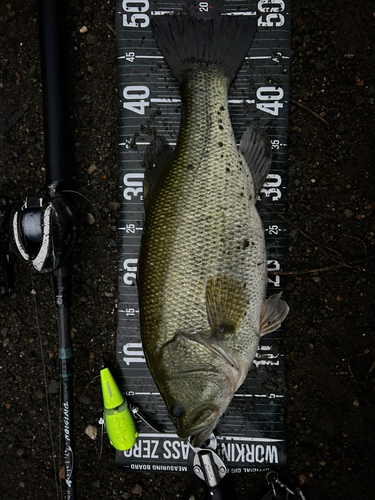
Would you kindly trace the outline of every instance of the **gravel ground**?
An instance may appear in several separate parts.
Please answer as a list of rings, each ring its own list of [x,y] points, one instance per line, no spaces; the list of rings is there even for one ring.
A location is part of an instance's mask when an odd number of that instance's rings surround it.
[[[291,307],[285,340],[287,385],[285,417],[288,446],[288,465],[280,472],[286,483],[302,485],[308,500],[369,499],[375,490],[374,392],[375,358],[374,323],[374,183],[375,9],[370,1],[325,0],[293,1],[292,6],[292,59],[289,146],[289,193],[288,301]],[[114,28],[115,2],[81,1],[67,1],[67,41],[69,49],[69,110],[74,159],[72,188],[87,197],[71,196],[78,213],[78,239],[74,256],[72,327],[74,335],[75,379],[75,407],[79,498],[86,499],[118,498],[169,499],[179,498],[190,480],[186,476],[126,472],[115,467],[113,450],[105,438],[100,457],[100,432],[94,441],[84,432],[89,424],[97,428],[102,406],[98,375],[103,363],[115,363],[117,263],[116,250],[117,167],[116,162],[116,50]],[[52,454],[59,455],[59,432],[58,345],[51,276],[35,274],[29,267],[19,263],[15,292],[0,303],[0,497],[6,500],[59,498],[55,480],[62,463],[53,466]],[[18,200],[44,190],[42,100],[36,0],[0,2],[0,192]],[[230,478],[239,500],[260,498],[266,485],[263,473]],[[46,388],[49,401],[50,422],[46,404]],[[194,498],[204,498],[201,490]],[[47,383],[45,389],[43,359]]]

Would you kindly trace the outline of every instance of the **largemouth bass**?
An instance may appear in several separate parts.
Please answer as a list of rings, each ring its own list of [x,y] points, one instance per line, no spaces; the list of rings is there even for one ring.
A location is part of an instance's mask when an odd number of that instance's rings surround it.
[[[246,130],[237,149],[229,115],[227,96],[229,86],[245,57],[256,30],[256,21],[252,19],[226,16],[208,21],[182,15],[158,19],[153,25],[157,44],[180,84],[182,107],[182,118],[178,141],[173,154],[163,153],[145,178],[145,219],[139,263],[138,284],[142,343],[148,365],[168,409],[169,414],[180,438],[194,437],[194,445],[199,446],[208,438],[246,376],[257,349],[260,336],[275,330],[287,315],[289,308],[277,295],[265,301],[267,278],[267,262],[263,228],[255,203],[271,165],[271,147],[268,135],[253,126]]]

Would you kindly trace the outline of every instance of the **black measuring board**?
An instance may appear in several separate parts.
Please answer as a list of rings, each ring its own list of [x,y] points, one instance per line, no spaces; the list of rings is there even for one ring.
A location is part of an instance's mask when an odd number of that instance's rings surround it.
[[[151,17],[176,12],[186,12],[188,2],[159,0],[157,4],[147,0],[117,0],[116,29],[117,33],[119,110],[118,128],[119,198],[121,205],[118,223],[119,273],[119,291],[117,345],[117,359],[120,385],[130,404],[137,406],[146,419],[166,432],[160,434],[143,422],[138,425],[139,437],[134,447],[126,452],[117,452],[116,461],[117,465],[140,470],[191,472],[193,453],[186,442],[177,437],[165,406],[145,362],[140,336],[138,300],[136,282],[137,265],[144,218],[142,187],[144,172],[142,164],[147,147],[157,133],[174,146],[178,136],[181,110],[179,88],[155,42],[150,23]],[[267,132],[272,142],[273,156],[271,171],[263,188],[258,206],[264,225],[266,239],[269,271],[278,271],[283,267],[286,251],[286,224],[273,212],[284,213],[286,208],[286,186],[287,134],[289,99],[290,42],[290,0],[233,0],[224,3],[221,15],[241,15],[254,16],[258,21],[258,31],[240,70],[229,90],[229,110],[235,137],[238,143],[248,124],[255,124]],[[246,380],[237,392],[215,431],[218,442],[217,452],[225,462],[230,472],[252,471],[283,465],[286,460],[283,409],[284,388],[282,343],[283,327],[262,338],[258,351]],[[268,280],[267,296],[284,290],[284,279],[273,273]],[[190,15],[209,16],[211,5],[209,1],[193,4]]]

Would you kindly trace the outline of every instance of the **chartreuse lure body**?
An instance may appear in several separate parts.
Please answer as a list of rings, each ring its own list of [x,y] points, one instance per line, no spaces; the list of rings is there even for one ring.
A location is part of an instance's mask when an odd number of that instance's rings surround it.
[[[101,382],[104,407],[104,420],[110,442],[117,450],[124,451],[130,449],[135,443],[138,436],[132,412],[129,408],[126,400],[120,391],[109,369],[106,368],[100,371]]]

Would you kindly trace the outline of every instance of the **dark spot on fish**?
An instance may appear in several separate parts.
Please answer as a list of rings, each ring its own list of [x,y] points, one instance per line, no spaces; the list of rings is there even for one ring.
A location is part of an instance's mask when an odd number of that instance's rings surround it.
[[[226,172],[230,172],[230,168],[226,167]]]
[[[240,196],[243,197],[244,195],[243,191],[242,193],[241,191]]]
[[[189,164],[187,168],[189,169],[187,170],[193,170],[194,168],[192,164]]]
[[[248,239],[245,239],[243,242],[243,249],[247,249],[245,248],[249,247],[250,244]]]
[[[218,144],[219,147],[222,147],[223,145],[222,141],[221,143],[220,141]]]
[[[250,194],[249,199],[250,200],[252,200],[252,196]]]
[[[255,244],[255,242],[252,241],[251,244],[253,247]]]
[[[219,125],[219,129],[222,130],[223,130],[223,126],[221,125]]]
[[[225,108],[222,106],[220,108],[221,111],[224,111]]]
[[[171,416],[176,417],[174,418],[179,418],[185,415],[186,411],[184,407],[181,404],[177,403],[178,404],[173,405],[170,410]]]
[[[218,123],[222,123],[222,119],[220,119],[219,118]]]
[[[243,165],[243,162],[241,161],[238,162],[240,163],[238,164]]]
[[[243,287],[246,288],[247,286],[246,282],[245,284],[244,282]]]
[[[257,266],[261,266],[262,264],[262,262],[258,263],[257,262]]]
[[[224,155],[222,153],[221,158],[224,158]]]

